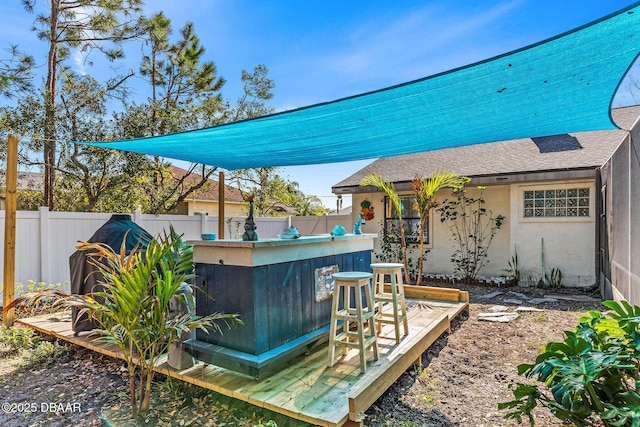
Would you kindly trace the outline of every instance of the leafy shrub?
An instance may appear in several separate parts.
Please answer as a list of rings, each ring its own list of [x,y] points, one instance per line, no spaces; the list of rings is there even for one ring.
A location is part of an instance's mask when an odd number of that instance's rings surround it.
[[[492,211],[487,210],[485,200],[483,196],[486,187],[479,186],[480,197],[476,198],[468,197],[464,188],[453,192],[455,200],[445,200],[436,210],[440,213],[440,221],[447,225],[451,231],[455,249],[450,258],[457,273],[461,273],[465,279],[475,279],[486,262],[489,248],[495,235],[501,228],[506,218],[503,214],[494,216]]]
[[[39,343],[40,339],[32,329],[12,326],[8,328],[4,326],[0,326],[0,343],[4,344],[9,347],[15,350],[28,349],[36,347]]]
[[[68,348],[64,345],[57,342],[41,341],[36,347],[29,352],[27,359],[28,365],[32,367],[39,366],[37,367],[47,366],[53,363],[54,361],[68,352]]]
[[[537,386],[519,383],[513,391],[515,400],[498,404],[500,409],[513,409],[504,416],[521,421],[524,415],[528,418],[531,426],[535,425],[532,411],[539,404],[548,409],[559,419],[573,423],[576,427],[599,425],[593,422],[598,418],[606,426],[640,426],[640,396],[637,389],[640,384],[640,307],[625,302],[605,301],[604,305],[614,311],[606,313],[592,311],[580,319],[574,332],[565,332],[566,337],[563,342],[552,342],[548,344],[533,364],[518,365],[518,374],[541,381],[549,389],[542,391]]]
[[[391,229],[386,229],[381,223],[380,234],[380,252],[375,252],[374,254],[379,262],[392,263],[403,263],[403,252],[401,242],[401,236],[398,227],[391,226]],[[408,241],[409,236],[405,236],[406,259],[406,263],[409,273],[410,278],[417,278],[420,270],[418,269],[420,252],[416,245],[411,245]],[[425,248],[422,253],[423,260],[425,259],[430,250]],[[417,256],[414,252],[418,252]]]

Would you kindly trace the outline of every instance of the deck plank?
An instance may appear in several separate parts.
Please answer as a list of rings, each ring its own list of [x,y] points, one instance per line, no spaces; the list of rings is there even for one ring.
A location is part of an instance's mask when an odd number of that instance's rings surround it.
[[[362,415],[371,405],[441,335],[450,328],[450,320],[468,309],[468,293],[452,289],[406,286],[409,333],[396,344],[392,325],[384,325],[379,339],[380,359],[373,362],[371,350],[367,355],[367,373],[361,374],[357,350],[352,349],[343,357],[338,357],[333,367],[327,367],[328,350],[326,344],[311,349],[309,354],[296,357],[280,369],[267,373],[258,380],[220,367],[199,362],[193,367],[180,371],[173,369],[162,358],[157,369],[160,373],[209,389],[229,397],[245,402],[309,423],[331,427],[359,424]],[[43,332],[112,357],[124,358],[116,347],[97,342],[90,336],[83,335],[74,337],[71,327],[71,318],[67,315],[48,315],[17,320],[17,322]]]

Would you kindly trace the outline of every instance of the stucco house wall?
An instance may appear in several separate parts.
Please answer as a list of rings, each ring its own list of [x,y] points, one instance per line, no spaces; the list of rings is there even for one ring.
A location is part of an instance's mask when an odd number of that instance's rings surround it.
[[[596,198],[595,187],[595,180],[581,180],[579,181],[563,181],[521,184],[511,186],[511,206],[510,221],[512,253],[517,250],[519,264],[523,279],[535,283],[543,276],[542,268],[547,274],[551,268],[560,268],[563,284],[570,286],[590,286],[596,284],[595,269],[596,214],[595,203]],[[530,190],[564,189],[565,188],[589,188],[589,216],[570,218],[525,218],[523,212],[523,191]]]
[[[194,215],[200,213],[205,213],[211,216],[218,217],[219,201],[219,182],[212,179],[208,179],[205,185],[195,191],[187,198],[178,204],[173,213],[183,215]],[[239,189],[225,184],[224,199],[225,217],[246,216],[248,209],[248,203],[244,202],[242,193]],[[202,178],[198,175],[177,167],[171,166],[172,173],[177,179],[181,179],[187,183],[196,184]]]
[[[592,286],[595,282],[595,203],[594,198],[595,180],[557,181],[487,186],[484,191],[485,206],[494,216],[503,215],[507,218],[491,243],[486,262],[480,272],[480,276],[493,277],[505,275],[509,260],[517,253],[523,283],[535,285],[543,277],[542,258],[544,254],[544,271],[548,273],[551,268],[559,268],[563,275],[563,284],[570,286]],[[523,191],[532,189],[539,190],[570,188],[590,188],[590,216],[586,218],[525,218],[523,211]],[[450,259],[456,248],[451,231],[447,224],[441,222],[439,213],[432,211],[430,218],[430,243],[426,246],[429,250],[424,266],[424,274],[455,274],[455,266]],[[353,194],[353,206],[357,208],[365,199],[371,202],[376,214],[375,219],[363,225],[363,232],[381,235],[384,219],[384,192]],[[466,189],[467,197],[478,198],[481,194],[477,186],[470,185]],[[451,190],[443,190],[436,194],[436,199],[441,201],[452,197]],[[380,253],[380,239],[376,239],[374,255]],[[357,219],[359,210],[354,209],[351,219],[353,224]],[[418,245],[413,245],[416,255]],[[401,195],[411,193],[398,191]]]
[[[217,200],[186,200],[179,205],[176,212],[177,214],[188,215],[194,215],[200,213],[206,213],[211,216],[218,216],[218,212],[219,204]],[[246,216],[248,212],[248,204],[240,202],[232,202],[226,201],[224,206],[225,210],[225,217],[242,216]]]
[[[619,265],[634,265],[624,243],[635,233],[620,232],[625,227],[638,222],[630,221],[638,204],[623,187],[631,180],[631,173],[622,174],[623,185],[607,185],[608,203],[614,206],[607,210],[610,248],[596,248],[597,242],[602,240],[606,245],[600,223],[603,190],[595,185],[601,169],[615,153],[624,152],[624,141],[628,139],[630,129],[636,135],[639,131],[633,127],[640,116],[640,105],[613,109],[611,115],[622,130],[608,131],[596,131],[494,142],[379,159],[332,187],[335,194],[352,194],[354,208],[351,221],[358,219],[359,205],[366,198],[371,201],[376,213],[376,219],[364,227],[365,232],[379,233],[384,218],[383,193],[359,185],[362,177],[376,172],[395,184],[398,194],[411,194],[411,180],[418,176],[429,177],[433,171],[447,169],[459,175],[473,178],[467,190],[469,196],[477,195],[477,185],[487,186],[484,194],[488,209],[506,216],[506,222],[498,232],[491,245],[487,263],[479,274],[489,277],[504,275],[510,259],[517,252],[522,284],[536,285],[553,267],[561,270],[564,286],[590,286],[600,282],[599,275],[610,266],[602,265],[603,253],[612,252],[611,279],[613,289],[628,297],[638,290],[637,284],[630,285],[629,275],[635,280],[637,275],[619,274]],[[524,214],[524,191],[549,190],[588,189],[588,216],[556,212],[541,218]],[[450,259],[454,249],[450,231],[435,214],[430,223],[431,244],[424,269],[425,273],[452,273],[455,268]],[[616,217],[617,197],[626,200],[631,207]],[[628,153],[619,164],[630,164]],[[614,176],[609,184],[622,181]]]
[[[451,260],[451,256],[455,249],[454,243],[451,232],[447,224],[440,221],[440,215],[433,210],[430,214],[429,228],[430,242],[425,247],[430,250],[425,260],[424,273],[443,274],[451,274],[455,273],[455,267]],[[510,226],[508,218],[494,238],[490,248],[485,267],[481,270],[481,274],[489,277],[504,274],[503,269],[507,267],[507,261],[510,256],[509,251],[509,230]],[[367,222],[363,228],[363,232],[381,234],[384,220],[384,193],[353,194],[353,206],[358,208],[364,199],[371,201],[377,217],[372,221]],[[493,211],[494,215],[504,215],[508,217],[509,207],[509,186],[493,186],[486,189],[484,193],[487,209]],[[451,190],[442,190],[436,194],[436,199],[441,201],[452,197]],[[470,187],[466,189],[468,197],[479,197],[480,193],[476,187]],[[376,239],[375,244],[374,255],[380,252],[380,239]],[[411,246],[417,255],[417,244]],[[358,212],[354,212],[353,221],[357,219]],[[412,194],[408,192],[399,192],[400,194]]]

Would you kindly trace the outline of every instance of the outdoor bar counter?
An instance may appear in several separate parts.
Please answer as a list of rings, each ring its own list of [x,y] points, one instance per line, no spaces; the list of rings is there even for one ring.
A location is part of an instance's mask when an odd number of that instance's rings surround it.
[[[314,345],[327,339],[331,313],[333,285],[332,273],[339,271],[370,271],[371,255],[377,234],[333,236],[328,234],[303,236],[296,239],[269,238],[256,241],[229,240],[189,241],[194,250],[196,285],[207,293],[196,292],[196,314],[203,315],[219,312],[238,313],[244,324],[230,329],[221,322],[222,333],[197,331],[195,337],[185,343],[186,347],[197,359],[256,377],[306,351]]]

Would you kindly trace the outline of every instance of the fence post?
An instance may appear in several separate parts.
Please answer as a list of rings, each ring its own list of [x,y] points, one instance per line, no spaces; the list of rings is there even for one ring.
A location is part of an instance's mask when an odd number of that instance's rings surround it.
[[[208,214],[205,212],[199,212],[198,214],[200,217],[200,234],[203,234],[208,232],[207,229],[207,220]]]
[[[219,173],[218,188],[218,224],[217,230],[219,239],[224,239],[225,235],[224,225],[225,211],[225,177],[224,172],[220,171]]]
[[[135,209],[134,212],[134,216],[133,221],[137,224],[141,226],[141,216],[142,214],[140,209]]]
[[[50,247],[50,212],[47,206],[39,207],[40,237],[40,268],[39,277],[32,278],[37,282],[45,282],[49,279],[50,275],[51,254]]]
[[[7,306],[14,301],[15,271],[16,218],[17,204],[17,187],[18,143],[18,135],[10,134],[7,141],[6,174],[6,198],[5,207],[4,262],[3,281],[4,285],[3,300],[3,307]],[[3,313],[2,318],[3,325],[7,327],[13,326],[14,320],[14,310],[12,309]]]

